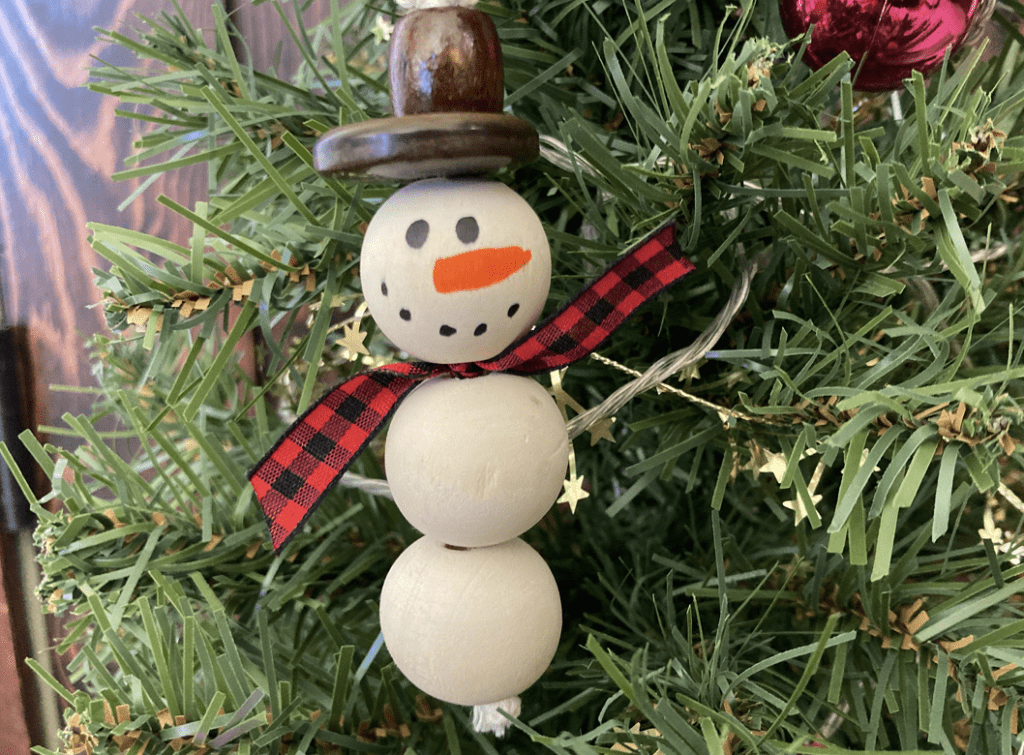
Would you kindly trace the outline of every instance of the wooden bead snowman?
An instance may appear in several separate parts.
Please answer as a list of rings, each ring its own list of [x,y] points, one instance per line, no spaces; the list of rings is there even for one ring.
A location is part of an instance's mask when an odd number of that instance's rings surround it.
[[[495,24],[480,10],[428,0],[431,6],[414,9],[398,21],[391,41],[390,70],[395,117],[341,127],[323,136],[314,152],[318,170],[327,175],[414,180],[380,206],[367,229],[361,251],[360,276],[368,309],[384,334],[412,357],[437,364],[476,362],[497,356],[534,325],[544,306],[550,285],[551,253],[540,220],[524,199],[502,183],[479,178],[479,174],[537,156],[537,134],[530,124],[502,113],[502,63]],[[398,668],[422,691],[453,704],[473,705],[477,730],[502,733],[509,723],[497,709],[518,715],[520,694],[543,674],[554,655],[562,628],[558,586],[544,560],[518,537],[539,521],[560,494],[568,459],[568,436],[553,398],[532,378],[500,373],[475,378],[437,377],[418,386],[394,412],[386,441],[384,467],[396,504],[409,522],[425,535],[402,552],[384,581],[379,616],[385,643]]]
[[[279,552],[303,526],[332,487],[390,418],[385,450],[386,475],[399,510],[425,535],[402,552],[384,581],[380,609],[381,630],[394,662],[415,685],[441,700],[473,706],[476,730],[502,733],[519,710],[518,695],[538,679],[554,657],[561,629],[561,607],[555,580],[542,558],[518,537],[542,518],[559,495],[570,454],[567,432],[553,398],[527,375],[562,369],[593,352],[638,308],[694,269],[675,240],[675,222],[668,222],[627,252],[557,312],[532,329],[544,306],[550,283],[550,251],[539,218],[522,198],[503,184],[479,177],[490,171],[538,157],[538,133],[526,122],[501,112],[503,72],[497,32],[489,17],[473,8],[432,4],[411,11],[397,23],[390,46],[393,117],[348,124],[325,133],[314,148],[314,166],[325,176],[412,181],[381,205],[366,230],[359,263],[366,304],[383,332],[418,361],[397,361],[352,375],[311,405],[249,472],[250,483],[264,513],[274,549]]]
[[[386,645],[399,668],[421,689],[448,702],[478,706],[497,704],[514,711],[512,699],[538,679],[554,655],[561,628],[560,602],[554,579],[541,557],[517,537],[538,522],[559,495],[568,459],[568,439],[562,416],[548,393],[534,379],[499,373],[474,379],[434,378],[416,389],[395,411],[386,441],[384,466],[398,509],[425,536],[402,554],[387,577],[381,597],[380,618]],[[545,302],[550,282],[550,255],[540,222],[524,200],[500,182],[425,180],[400,189],[375,215],[364,238],[360,271],[368,307],[384,333],[414,357],[441,364],[479,361],[496,356],[534,324]]]

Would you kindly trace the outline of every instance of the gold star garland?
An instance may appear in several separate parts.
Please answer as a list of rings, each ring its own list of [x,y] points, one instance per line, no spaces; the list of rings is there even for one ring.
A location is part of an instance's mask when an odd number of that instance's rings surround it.
[[[786,422],[773,420],[769,418],[751,415],[728,407],[720,406],[688,392],[660,381],[654,387],[658,394],[665,392],[672,393],[700,406],[714,410],[725,422],[725,418],[733,418],[765,424],[789,424]],[[594,351],[590,356],[594,360],[637,378],[642,377],[643,373],[616,362]],[[681,371],[680,378],[690,382],[695,379],[699,379],[699,365],[693,364],[687,366]]]
[[[569,443],[568,477],[563,484],[563,493],[555,503],[568,503],[571,512],[575,513],[579,500],[589,497],[589,493],[583,488],[584,478],[577,471],[574,447],[570,438]],[[552,386],[549,390],[555,400],[564,421],[568,422],[568,408],[572,408],[577,415],[586,409],[571,397],[562,387],[561,381],[566,369],[550,372]],[[609,417],[597,420],[588,426],[592,446],[602,439],[615,442],[610,430],[615,417]]]

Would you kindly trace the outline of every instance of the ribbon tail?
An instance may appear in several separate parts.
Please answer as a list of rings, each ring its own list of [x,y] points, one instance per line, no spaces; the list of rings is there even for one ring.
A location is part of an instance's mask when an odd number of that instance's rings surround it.
[[[521,374],[543,372],[563,368],[593,352],[640,307],[695,269],[693,264],[684,256],[675,236],[675,223],[670,221],[627,252],[571,301],[494,359],[476,363],[478,367],[488,371],[498,370]]]
[[[275,553],[281,549],[315,510],[328,490],[335,484],[351,463],[387,422],[404,396],[421,381],[438,371],[420,363],[390,365],[361,373],[341,383],[316,402],[293,424],[249,474],[249,480],[267,520]]]

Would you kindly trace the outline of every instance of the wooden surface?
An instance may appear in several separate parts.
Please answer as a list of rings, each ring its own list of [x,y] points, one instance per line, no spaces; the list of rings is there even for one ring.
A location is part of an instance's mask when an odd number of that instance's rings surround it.
[[[165,0],[4,0],[0,6],[0,89],[8,94],[0,102],[0,133],[5,148],[0,153],[0,278],[4,318],[23,327],[28,347],[22,356],[30,378],[21,388],[34,397],[30,426],[60,426],[63,413],[88,413],[92,399],[86,394],[49,391],[50,384],[85,386],[93,384],[85,342],[94,332],[107,332],[101,307],[89,308],[100,299],[91,270],[102,263],[87,242],[86,221],[123,225],[187,243],[186,225],[154,201],[161,192],[188,206],[204,195],[205,181],[199,173],[174,175],[153,185],[142,199],[121,213],[116,209],[134,187],[133,183],[114,184],[107,176],[122,168],[137,127],[114,115],[115,102],[84,89],[92,54],[123,64],[132,62],[125,53],[96,42],[94,27],[128,31],[133,12],[155,15],[172,5]],[[41,690],[23,664],[26,612],[40,610],[33,596],[19,595],[17,572],[35,566],[21,562],[9,539],[3,539],[0,559],[4,592],[0,597],[0,678],[22,682],[0,685],[0,754],[28,753],[30,745],[54,741],[36,716]],[[207,2],[183,2],[195,22],[208,26],[212,17]]]
[[[0,104],[0,133],[7,147],[0,156],[0,234],[4,307],[7,320],[26,325],[34,381],[31,390],[36,398],[35,424],[59,425],[63,412],[85,413],[91,404],[88,395],[49,395],[49,384],[90,385],[92,381],[84,340],[96,331],[106,332],[102,309],[88,307],[101,299],[92,282],[92,269],[102,262],[87,243],[86,221],[123,225],[179,240],[187,239],[185,225],[151,201],[163,192],[188,205],[199,197],[197,174],[173,176],[150,188],[146,199],[118,213],[117,207],[133,188],[133,181],[115,185],[107,176],[121,168],[137,127],[114,115],[115,102],[84,89],[91,54],[125,64],[131,61],[122,51],[107,49],[96,41],[93,27],[122,28],[132,12],[153,14],[169,4],[161,0],[82,0],[41,3],[28,0],[5,0],[0,11],[3,90],[17,93]]]
[[[32,400],[29,427],[62,426],[61,415],[89,413],[90,395],[50,390],[51,385],[90,386],[93,382],[85,341],[96,332],[108,334],[101,307],[90,307],[100,300],[91,269],[105,264],[87,243],[86,223],[92,221],[142,230],[187,245],[190,227],[155,201],[162,192],[187,207],[205,196],[206,179],[202,170],[180,172],[163,178],[123,212],[116,209],[138,184],[112,182],[108,175],[122,168],[140,126],[114,116],[115,101],[84,89],[92,55],[123,65],[134,64],[127,52],[95,41],[94,26],[129,33],[140,24],[133,14],[155,17],[174,10],[170,0],[3,0],[0,4],[0,89],[9,95],[0,100],[0,133],[5,147],[0,154],[0,279],[3,322],[20,326],[27,346],[20,358],[28,376],[22,389]],[[22,683],[0,685],[0,754],[26,754],[32,744],[56,744],[36,713],[41,689],[24,667],[26,613],[40,610],[36,600],[19,589],[19,573],[36,565],[19,560],[10,539],[0,537],[0,678]],[[300,59],[271,2],[254,8],[248,0],[224,0],[223,5],[234,20],[258,70],[274,69],[280,77],[294,70]],[[179,0],[194,25],[211,29],[210,0]],[[302,16],[310,26],[329,14],[329,0],[313,0]],[[67,440],[37,432],[41,439],[67,445]]]
[[[252,57],[254,65],[258,70],[272,72],[279,78],[288,78],[297,70],[302,58],[284,27],[279,14],[269,1],[254,7],[251,3],[241,0],[230,4],[232,17]],[[330,16],[331,0],[311,0],[303,11],[302,20],[307,29]],[[296,3],[281,4],[291,24],[295,26],[294,13]],[[346,0],[336,0],[343,5]],[[321,55],[328,50],[320,50]]]

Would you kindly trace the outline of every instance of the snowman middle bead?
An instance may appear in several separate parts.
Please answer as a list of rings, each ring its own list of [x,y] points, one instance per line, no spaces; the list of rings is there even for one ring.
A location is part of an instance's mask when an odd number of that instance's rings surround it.
[[[550,250],[541,222],[527,202],[503,183],[481,180],[430,179],[404,186],[380,207],[367,228],[361,251],[360,275],[367,305],[379,327],[398,347],[418,359],[443,364],[480,361],[495,357],[533,326],[543,308],[550,285]],[[533,379],[502,374],[464,380],[438,377],[417,388],[399,407],[392,420],[385,447],[386,474],[398,508],[415,528],[443,543],[469,548],[493,545],[518,536],[537,523],[559,495],[568,459],[568,440],[564,422],[551,396]]]

